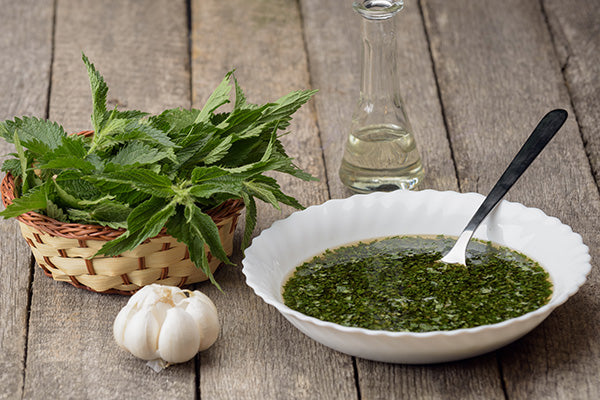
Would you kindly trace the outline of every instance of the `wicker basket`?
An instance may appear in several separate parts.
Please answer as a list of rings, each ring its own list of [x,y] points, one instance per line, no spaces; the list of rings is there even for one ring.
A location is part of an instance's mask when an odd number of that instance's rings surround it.
[[[38,264],[47,275],[58,281],[66,281],[77,287],[101,293],[115,293],[129,295],[146,285],[154,283],[175,286],[182,286],[209,279],[206,275],[190,261],[187,246],[165,233],[165,229],[158,235],[145,241],[136,248],[115,257],[92,257],[103,244],[121,235],[125,231],[97,225],[89,225],[61,222],[35,212],[28,212],[17,217],[23,236],[29,245]],[[234,232],[243,204],[240,200],[230,200],[207,212],[218,226],[221,242],[228,256],[232,254]],[[15,183],[11,175],[7,174],[0,185],[2,201],[5,206],[10,205],[15,197],[14,191]],[[214,272],[222,262],[211,255],[207,249],[210,270]]]

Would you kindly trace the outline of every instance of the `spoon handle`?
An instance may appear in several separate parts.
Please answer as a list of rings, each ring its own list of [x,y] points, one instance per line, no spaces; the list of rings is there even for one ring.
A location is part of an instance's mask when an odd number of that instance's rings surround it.
[[[441,260],[443,263],[455,263],[465,265],[466,252],[467,246],[476,229],[483,220],[497,204],[549,142],[564,123],[568,115],[566,111],[561,109],[557,109],[550,112],[544,116],[507,168],[478,209],[461,234],[453,247]]]
[[[503,197],[550,141],[566,121],[568,112],[559,108],[546,114],[538,124],[534,130],[490,192],[465,228],[465,230],[469,230],[474,231],[487,215]]]

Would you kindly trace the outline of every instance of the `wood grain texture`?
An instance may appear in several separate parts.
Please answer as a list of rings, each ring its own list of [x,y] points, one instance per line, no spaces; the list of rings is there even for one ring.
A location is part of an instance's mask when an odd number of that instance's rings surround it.
[[[397,399],[505,399],[500,383],[501,381],[500,372],[495,368],[497,361],[494,353],[467,360],[423,366],[417,365],[395,365],[363,360],[359,360],[359,382],[362,399],[378,399],[382,400]]]
[[[462,189],[466,191],[487,192],[545,112],[558,107],[567,109],[571,116],[561,131],[508,194],[509,199],[540,208],[550,215],[558,217],[582,235],[595,261],[600,255],[600,237],[596,226],[600,208],[598,194],[571,107],[571,102],[546,22],[539,3],[514,1],[448,2],[436,0],[424,0],[424,8],[439,84]],[[499,353],[508,398],[598,398],[600,394],[599,369],[600,346],[598,334],[599,324],[598,273],[593,269],[588,282],[578,294],[557,310],[538,328]]]
[[[338,170],[360,84],[360,17],[353,12],[350,1],[341,6],[339,1],[326,1],[305,0],[301,1],[313,87],[320,88],[320,95],[315,99],[327,167],[328,181],[332,197],[346,197],[352,193],[342,185],[338,177]],[[408,1],[405,9],[397,16],[399,67],[402,93],[421,153],[426,173],[422,188],[432,188],[440,190],[457,190],[457,181],[445,129],[426,36],[418,3]],[[484,357],[463,362],[431,366],[409,366],[386,364],[357,359],[360,392],[363,399],[428,398],[503,398],[502,389],[494,357]]]
[[[0,51],[2,57],[0,64],[0,120],[11,119],[16,116],[33,115],[44,118],[46,110],[52,45],[52,32],[53,1],[27,1],[17,2],[1,0],[0,5]],[[29,289],[31,274],[31,253],[28,246],[22,238],[16,221],[4,221],[0,222],[0,277],[0,353],[4,355],[0,360],[0,399],[16,399],[22,397],[22,393],[25,365],[27,321]],[[6,154],[14,151],[13,147],[0,138],[0,165],[4,161]],[[33,7],[37,8],[35,13],[29,12]]]
[[[109,109],[116,106],[120,109],[135,109],[156,113],[168,108],[190,106],[188,40],[185,1],[152,0],[147,2],[110,0],[101,2],[89,0],[82,1],[58,0],[56,39],[50,106],[52,119],[61,122],[68,132],[73,132],[90,129],[91,100],[87,73],[81,58],[82,52],[87,55],[104,77],[109,87],[108,102]]]
[[[89,128],[90,92],[86,71],[81,60],[81,50],[85,51],[105,77],[110,88],[109,103],[118,103],[124,108],[139,108],[151,111],[177,106],[189,107],[188,42],[185,1],[156,0],[151,2],[121,1],[98,2],[94,1],[67,1],[59,0],[57,4],[55,57],[50,104],[50,119],[60,121],[70,130]],[[125,297],[102,295],[78,289],[61,282],[55,282],[41,274],[40,269],[36,267],[31,308],[27,369],[24,397],[29,399],[48,398],[193,398],[195,394],[195,362],[186,363],[156,374],[141,361],[117,347],[112,335],[112,324],[117,313],[127,300]]]
[[[355,398],[356,394],[351,359],[316,343],[300,333],[279,315],[275,309],[265,304],[246,286],[239,267],[227,267],[218,272],[217,277],[225,292],[221,293],[208,285],[200,285],[214,300],[221,314],[222,324],[222,335],[216,345],[200,356],[200,393],[202,398],[213,399]],[[199,0],[192,3],[192,57],[194,106],[199,107],[228,70],[236,67],[236,75],[250,102],[257,103],[273,100],[293,90],[310,88],[299,11],[296,2],[284,0],[252,1],[231,1],[226,4],[216,1]],[[313,106],[309,103],[297,113],[289,130],[290,134],[282,138],[287,152],[296,159],[297,165],[321,179],[321,182],[304,182],[285,176],[276,176],[285,191],[306,205],[321,203],[327,199],[327,190]],[[274,221],[290,214],[289,208],[279,212],[264,204],[259,206],[257,230],[265,229]]]
[[[238,266],[219,269],[216,276],[225,291],[220,292],[207,283],[196,285],[213,299],[219,309],[222,331],[218,342],[191,362],[172,367],[158,375],[113,343],[112,320],[128,298],[90,293],[46,278],[36,265],[29,308],[30,254],[13,221],[0,221],[0,351],[0,398],[235,398],[333,398],[356,399],[433,398],[590,398],[600,398],[599,277],[595,269],[583,289],[527,336],[497,352],[468,360],[429,366],[395,365],[356,359],[337,353],[305,337],[245,286],[239,250],[232,259]],[[233,67],[251,102],[269,101],[291,90],[312,87],[320,89],[318,96],[298,113],[284,142],[297,164],[322,180],[308,183],[282,176],[278,177],[285,191],[307,205],[350,195],[336,174],[359,87],[359,18],[351,11],[351,2],[305,0],[191,1],[193,33],[188,37],[185,1],[0,0],[0,120],[18,115],[45,116],[48,101],[51,119],[58,120],[70,131],[90,128],[90,95],[81,50],[89,56],[109,82],[109,102],[122,108],[154,111],[177,106],[201,105],[226,72]],[[422,187],[487,192],[545,111],[560,106],[572,113],[567,124],[507,197],[541,209],[573,227],[590,247],[595,268],[600,253],[598,180],[600,164],[598,93],[598,10],[592,0],[509,2],[421,0],[409,2],[399,16],[402,92],[428,175]],[[260,205],[257,232],[293,211]],[[51,76],[53,3],[57,5],[54,63]],[[0,154],[12,149],[2,141]],[[238,228],[235,247],[239,248],[240,232]],[[451,158],[456,160],[459,182]]]
[[[22,394],[25,368],[27,321],[29,289],[31,274],[31,253],[26,243],[20,236],[18,224],[14,221],[1,221],[0,226],[0,240],[2,247],[0,254],[0,273],[3,278],[0,284],[0,320],[3,324],[0,328],[0,349],[4,355],[0,363],[0,399],[6,399],[21,398]]]
[[[596,182],[600,183],[600,137],[597,133],[597,127],[600,120],[600,109],[597,104],[600,99],[600,34],[600,10],[598,2],[594,0],[579,0],[567,2],[552,0],[544,0],[542,3],[550,25],[554,44],[560,57],[561,67],[567,83],[587,153],[591,163]]]

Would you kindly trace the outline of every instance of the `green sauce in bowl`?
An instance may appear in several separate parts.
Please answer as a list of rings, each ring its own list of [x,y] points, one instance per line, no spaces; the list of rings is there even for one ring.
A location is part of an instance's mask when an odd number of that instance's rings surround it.
[[[548,303],[552,294],[552,284],[546,271],[536,262],[516,251],[488,242],[472,240],[467,251],[467,267],[455,264],[445,264],[438,261],[454,245],[455,237],[397,236],[349,245],[327,251],[298,267],[283,287],[284,304],[303,314],[342,325],[376,330],[422,332],[452,330],[496,323],[528,313]]]

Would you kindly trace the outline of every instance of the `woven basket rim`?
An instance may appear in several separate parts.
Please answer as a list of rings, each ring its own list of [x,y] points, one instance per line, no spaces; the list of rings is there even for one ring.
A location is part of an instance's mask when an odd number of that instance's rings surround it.
[[[109,241],[115,239],[127,230],[123,228],[116,229],[100,225],[62,222],[39,213],[31,211],[17,216],[16,219],[25,224],[36,228],[51,235],[72,239],[89,240],[98,240]],[[241,199],[230,199],[205,212],[213,219],[216,224],[235,215],[239,215],[244,205]],[[3,205],[6,207],[11,204],[15,198],[15,179],[10,172],[7,172],[0,185],[0,189]],[[83,131],[75,134],[89,136],[93,134],[93,131]],[[166,230],[164,227],[156,237],[167,236]]]

